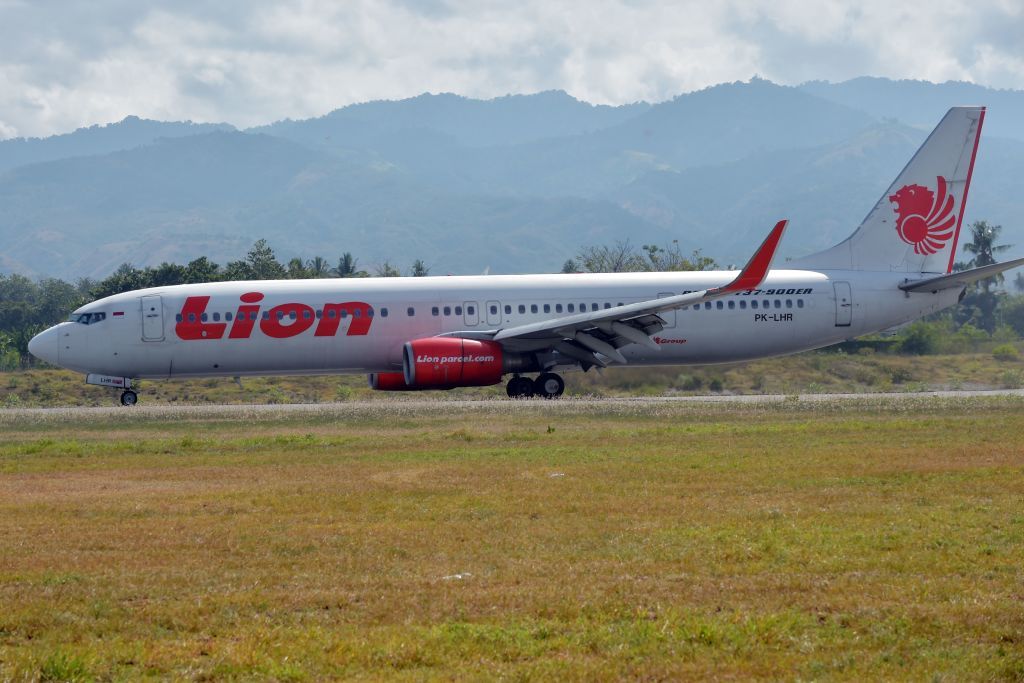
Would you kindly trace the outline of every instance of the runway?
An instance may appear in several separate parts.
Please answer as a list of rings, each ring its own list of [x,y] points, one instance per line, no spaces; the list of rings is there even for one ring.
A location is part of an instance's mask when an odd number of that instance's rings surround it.
[[[422,398],[388,397],[384,399],[325,403],[283,404],[240,404],[144,405],[145,395],[137,406],[22,408],[0,409],[0,423],[28,418],[58,421],[62,419],[102,419],[114,417],[144,417],[150,419],[182,417],[269,418],[278,415],[343,416],[392,413],[397,414],[436,412],[448,414],[461,411],[474,412],[485,410],[512,411],[516,410],[541,411],[554,414],[607,409],[639,412],[646,408],[661,408],[672,405],[727,404],[748,405],[790,403],[814,404],[879,402],[884,403],[941,399],[969,399],[1003,397],[1024,398],[1024,389],[960,390],[916,392],[726,395],[633,397],[565,397],[555,401],[541,399],[513,400],[504,398],[488,399],[464,399],[441,397]]]

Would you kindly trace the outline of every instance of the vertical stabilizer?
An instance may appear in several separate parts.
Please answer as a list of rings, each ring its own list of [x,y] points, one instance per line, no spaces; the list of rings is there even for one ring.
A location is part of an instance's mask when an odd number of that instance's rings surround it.
[[[789,266],[797,268],[942,273],[951,272],[959,237],[985,111],[985,107],[957,107],[951,108],[853,234],[847,240],[825,251],[793,261]]]

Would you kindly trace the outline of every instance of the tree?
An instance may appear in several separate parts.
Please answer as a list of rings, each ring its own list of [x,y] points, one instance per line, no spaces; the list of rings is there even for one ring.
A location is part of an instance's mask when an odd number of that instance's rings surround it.
[[[613,246],[604,245],[583,247],[574,259],[566,261],[562,268],[562,273],[583,272],[652,272],[705,270],[716,267],[715,259],[703,256],[697,249],[688,257],[683,254],[676,239],[666,247],[655,245],[643,245],[640,253],[630,244],[629,240],[616,242]]]
[[[317,256],[312,259],[308,260],[306,264],[306,269],[309,277],[316,278],[325,278],[330,277],[331,268],[328,262],[324,258]]]
[[[680,271],[700,271],[715,268],[717,264],[714,259],[702,255],[700,250],[694,250],[689,258],[682,254],[677,240],[673,240],[667,249],[654,245],[643,245],[642,248],[647,258],[649,270],[657,272]]]
[[[246,261],[250,268],[252,279],[262,280],[273,279],[282,279],[286,277],[287,271],[276,258],[273,251],[263,238],[253,244],[246,257]]]
[[[399,269],[395,267],[386,259],[382,264],[378,265],[375,270],[377,277],[401,277],[401,273]]]
[[[331,270],[331,275],[342,278],[357,277],[368,277],[367,273],[358,269],[358,261],[350,252],[346,252],[339,258],[337,266]]]
[[[290,279],[305,279],[310,277],[309,272],[302,258],[296,257],[288,261],[287,270],[287,274]]]
[[[968,288],[968,292],[956,312],[956,320],[959,325],[972,324],[990,333],[994,331],[996,324],[996,311],[1001,295],[992,289],[994,285],[1002,284],[1005,276],[999,275],[985,279]],[[983,220],[971,224],[971,241],[964,244],[963,250],[974,256],[968,262],[955,264],[955,269],[960,270],[985,266],[996,263],[995,255],[1010,249],[1012,245],[998,245],[996,242],[1002,229],[1001,225],[990,225]]]
[[[184,279],[183,283],[200,283],[216,281],[222,278],[219,265],[206,257],[202,256],[189,262],[185,267]]]
[[[619,241],[612,245],[589,246],[581,248],[575,259],[578,269],[584,272],[599,273],[632,272],[647,270],[643,259],[628,240]]]
[[[411,269],[411,275],[414,277],[424,277],[429,275],[429,269],[421,259],[416,259],[413,263]]]

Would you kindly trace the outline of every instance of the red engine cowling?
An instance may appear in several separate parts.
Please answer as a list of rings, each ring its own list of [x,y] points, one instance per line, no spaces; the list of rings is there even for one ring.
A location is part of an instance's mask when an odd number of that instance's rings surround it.
[[[440,389],[473,386],[486,386],[500,383],[503,372],[503,355],[501,345],[496,342],[444,337],[434,337],[414,340],[406,343],[403,350],[403,371],[406,387],[417,389]]]

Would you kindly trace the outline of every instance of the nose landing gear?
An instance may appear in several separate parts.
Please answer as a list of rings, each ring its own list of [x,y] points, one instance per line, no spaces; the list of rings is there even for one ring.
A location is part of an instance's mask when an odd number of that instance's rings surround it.
[[[536,396],[548,399],[554,399],[559,397],[563,394],[565,385],[563,380],[558,374],[546,372],[541,374],[534,380],[520,376],[514,376],[508,383],[506,389],[507,395],[512,399],[528,398]]]

